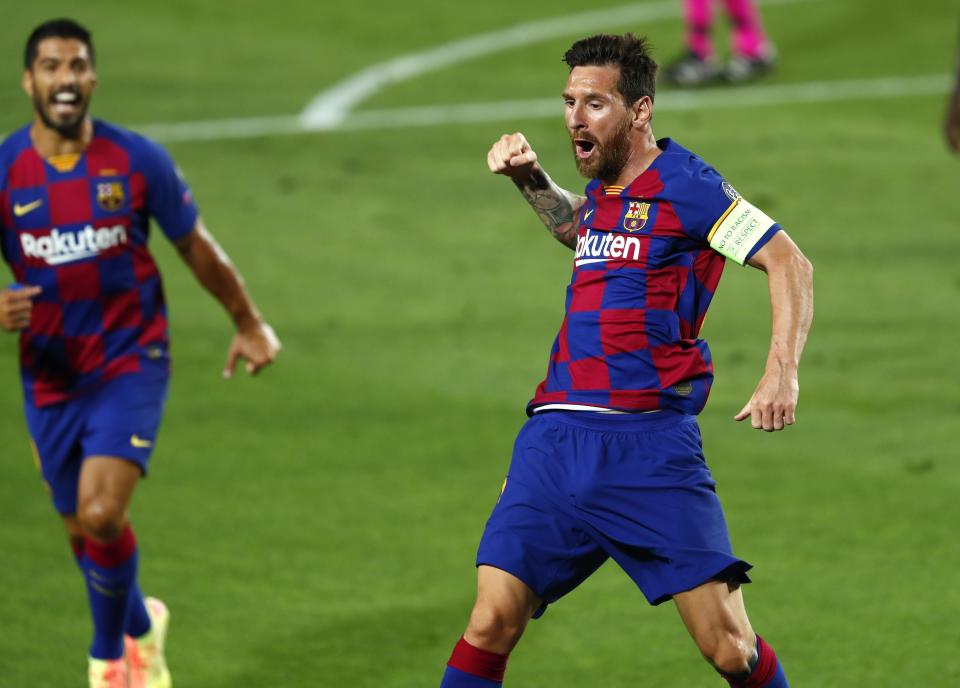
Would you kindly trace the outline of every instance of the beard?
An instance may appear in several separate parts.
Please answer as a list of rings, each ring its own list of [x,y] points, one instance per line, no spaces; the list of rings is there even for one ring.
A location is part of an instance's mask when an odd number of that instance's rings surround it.
[[[88,103],[77,90],[72,92],[77,93],[78,99],[77,112],[69,118],[59,121],[55,120],[49,108],[52,104],[55,93],[51,95],[49,100],[45,101],[40,94],[34,93],[33,102],[34,109],[46,127],[55,131],[65,138],[70,139],[77,139],[81,137],[83,124],[87,113]]]
[[[587,178],[610,181],[617,178],[629,159],[631,147],[630,139],[631,125],[630,120],[625,118],[613,132],[607,141],[601,142],[592,138],[586,139],[593,142],[596,150],[594,154],[587,159],[582,159],[576,156],[576,146],[573,142],[573,138],[585,138],[581,136],[570,136],[574,148],[575,164],[580,174]]]

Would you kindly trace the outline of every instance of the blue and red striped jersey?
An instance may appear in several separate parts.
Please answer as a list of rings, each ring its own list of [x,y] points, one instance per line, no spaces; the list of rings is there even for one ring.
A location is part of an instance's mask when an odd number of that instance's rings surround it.
[[[21,372],[27,401],[39,407],[62,402],[109,379],[140,370],[143,365],[169,365],[166,309],[159,272],[147,246],[150,216],[156,219],[166,236],[175,241],[191,232],[199,215],[191,194],[165,150],[142,136],[95,119],[92,139],[83,154],[44,160],[31,143],[29,126],[19,130],[0,143],[0,230],[3,255],[19,284],[42,286],[43,292],[35,298],[31,321],[20,337]]]
[[[675,142],[665,138],[657,142],[662,154],[627,187],[605,187],[596,179],[586,186],[586,200],[580,211],[580,227],[571,282],[567,289],[565,316],[550,353],[547,375],[528,405],[528,414],[549,406],[583,406],[632,412],[670,408],[694,415],[704,408],[714,374],[708,344],[697,336],[729,255],[743,264],[779,230],[779,226],[740,197],[715,169]]]

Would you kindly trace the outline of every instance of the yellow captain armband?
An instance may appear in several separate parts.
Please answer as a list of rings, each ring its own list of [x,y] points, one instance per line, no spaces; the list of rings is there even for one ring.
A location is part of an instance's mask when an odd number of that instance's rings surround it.
[[[734,201],[724,214],[716,222],[707,237],[711,247],[718,252],[743,266],[751,250],[775,223],[770,217],[741,197]]]

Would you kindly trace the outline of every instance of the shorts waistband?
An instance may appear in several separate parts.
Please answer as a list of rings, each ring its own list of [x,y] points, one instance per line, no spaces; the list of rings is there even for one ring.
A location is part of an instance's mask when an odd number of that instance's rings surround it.
[[[541,418],[554,420],[562,423],[605,432],[619,432],[648,431],[663,427],[669,427],[688,422],[696,422],[696,416],[673,409],[663,409],[656,412],[648,413],[622,414],[611,414],[583,411],[543,411],[535,414],[532,419]]]

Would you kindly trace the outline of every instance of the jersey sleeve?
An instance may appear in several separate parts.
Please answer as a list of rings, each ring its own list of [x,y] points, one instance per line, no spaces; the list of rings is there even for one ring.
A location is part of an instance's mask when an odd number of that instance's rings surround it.
[[[145,141],[143,165],[143,171],[146,181],[147,210],[156,220],[164,233],[171,241],[175,241],[189,234],[194,227],[199,214],[190,189],[182,175],[165,149],[150,141]]]
[[[683,210],[681,219],[689,235],[698,240],[709,244],[711,248],[742,266],[780,229],[779,224],[745,199],[712,167],[702,167],[688,182],[688,190],[685,201],[680,203]]]
[[[0,234],[6,229],[6,217],[9,212],[7,186],[7,172],[3,163],[0,163]]]
[[[7,173],[2,164],[0,164],[0,255],[4,261],[12,266],[12,256],[14,255],[12,249],[8,246],[8,242],[12,240],[7,231],[7,214],[11,212],[9,205],[9,198],[7,190]]]

